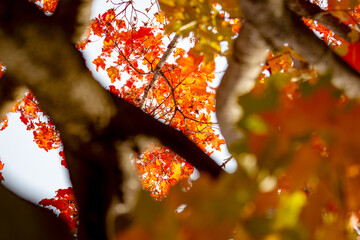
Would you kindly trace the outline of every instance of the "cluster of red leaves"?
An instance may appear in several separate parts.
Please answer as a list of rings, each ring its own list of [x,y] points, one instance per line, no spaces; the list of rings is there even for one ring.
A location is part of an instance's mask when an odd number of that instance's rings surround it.
[[[56,129],[54,124],[44,113],[40,108],[38,103],[35,97],[32,92],[28,92],[24,98],[16,102],[14,107],[12,108],[11,112],[16,112],[20,113],[20,120],[27,126],[27,130],[32,131],[34,136],[34,141],[37,143],[38,147],[43,149],[47,151],[59,148],[62,144],[59,133]]]
[[[192,166],[187,162],[169,149],[165,147],[161,147],[149,146],[149,148],[139,157],[135,159],[135,164],[141,176],[145,175],[142,182],[143,186],[147,186],[146,189],[150,191],[153,197],[161,199],[164,196],[166,196],[171,186],[184,179],[188,179],[194,170]],[[184,185],[185,188],[188,187]]]
[[[323,39],[325,43],[334,47],[340,46],[339,45],[339,40],[336,38],[335,37],[334,33],[323,25],[311,19],[305,18],[303,20],[306,26],[310,27],[308,28],[310,29],[317,32],[321,34],[321,38]]]
[[[60,211],[59,217],[63,219],[69,226],[72,231],[75,235],[78,223],[78,210],[76,202],[73,191],[71,187],[70,187],[66,189],[60,189],[56,191],[56,195],[54,198],[48,199],[43,199],[38,203],[44,207],[53,207]]]
[[[121,81],[120,72],[125,72],[131,76],[124,84],[127,87],[120,90],[122,94],[127,96],[132,102],[136,102],[136,98],[131,96],[135,94],[129,94],[127,90],[132,88],[134,81],[143,79],[144,72],[142,69],[138,69],[141,60],[145,62],[144,58],[148,64],[153,63],[154,67],[156,65],[155,60],[159,60],[161,56],[165,51],[163,42],[162,41],[162,35],[159,33],[156,34],[154,29],[150,27],[141,27],[136,30],[132,28],[128,29],[124,20],[115,18],[116,14],[114,9],[111,9],[93,20],[90,28],[91,32],[94,36],[103,37],[103,43],[102,52],[93,62],[96,67],[96,71],[100,68],[107,71],[107,72],[112,84],[116,81]],[[107,67],[105,63],[110,56],[116,56],[117,60]],[[146,80],[150,81],[152,77],[149,73],[146,76]]]
[[[61,140],[59,134],[54,125],[51,121],[47,122],[43,122],[35,123],[36,127],[33,132],[34,138],[34,140],[40,148],[44,149],[47,151],[51,149],[55,149],[59,148],[61,144]]]
[[[148,86],[154,81],[154,76],[159,62],[168,48],[164,42],[168,41],[161,27],[165,20],[161,12],[155,15],[158,25],[151,23],[146,24],[137,28],[127,25],[121,14],[117,14],[116,9],[111,9],[93,20],[90,29],[90,35],[77,48],[82,49],[91,42],[90,37],[101,37],[103,41],[102,53],[93,62],[98,70],[106,70],[110,80],[109,91],[137,106],[141,106],[144,111],[165,123],[183,132],[205,152],[209,149],[218,150],[225,141],[218,136],[212,126],[211,117],[215,111],[215,92],[208,86],[214,78],[215,63],[205,63],[204,56],[195,55],[191,52],[187,53],[182,48],[176,48],[170,54],[173,59],[173,63],[164,63],[154,84],[149,90]],[[135,160],[144,188],[150,190],[154,196],[159,199],[163,198],[171,186],[181,179],[187,179],[193,170],[182,158],[164,147],[154,148],[149,146],[149,150],[141,154],[139,158]],[[180,169],[175,173],[181,173],[183,177],[174,175],[173,169]],[[169,163],[178,167],[169,168]],[[209,155],[213,152],[208,151]]]
[[[40,9],[46,13],[54,13],[57,6],[59,0],[28,0],[28,1],[33,3],[39,7]]]

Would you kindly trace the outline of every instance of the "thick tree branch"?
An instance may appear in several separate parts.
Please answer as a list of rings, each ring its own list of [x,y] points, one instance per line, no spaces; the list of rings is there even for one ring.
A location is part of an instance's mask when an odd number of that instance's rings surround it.
[[[250,90],[253,85],[256,78],[259,74],[261,69],[261,64],[265,62],[267,55],[267,51],[268,47],[257,29],[249,23],[245,23],[240,30],[239,35],[235,42],[234,51],[233,55],[229,61],[229,65],[217,91],[216,98],[216,113],[221,132],[229,146],[234,142],[241,138],[241,133],[236,127],[236,123],[240,118],[242,111],[237,101],[239,95],[243,94]]]
[[[122,99],[120,99],[114,96],[114,101],[117,106],[120,106],[116,115],[112,120],[107,129],[103,134],[115,138],[121,136],[135,136],[139,134],[144,134],[158,138],[161,142],[161,143],[170,148],[190,163],[200,171],[202,172],[206,172],[215,177],[219,176],[223,170],[214,162],[181,132],[169,126],[167,126],[149,116]],[[129,112],[131,117],[124,118],[124,116],[129,115]],[[173,139],[170,142],[169,139]],[[134,119],[141,119],[137,120]]]

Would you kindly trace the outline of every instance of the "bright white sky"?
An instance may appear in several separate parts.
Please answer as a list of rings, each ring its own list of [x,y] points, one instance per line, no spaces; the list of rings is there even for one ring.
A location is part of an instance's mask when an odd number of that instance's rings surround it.
[[[5,165],[2,172],[5,179],[3,184],[24,198],[36,203],[45,198],[51,198],[55,195],[55,191],[61,188],[66,188],[71,186],[68,171],[60,164],[59,149],[47,151],[39,148],[33,140],[33,135],[31,131],[27,131],[25,125],[19,120],[19,114],[9,114],[9,125],[4,131],[0,131],[0,159]],[[109,84],[108,78],[106,72],[96,72],[94,65],[90,63],[101,53],[100,40],[99,45],[93,44],[85,49],[84,55],[88,66],[92,72],[95,78],[105,86]],[[103,0],[94,0],[92,11],[92,18],[105,11],[113,5]],[[217,67],[216,81],[218,84],[223,73],[219,73],[226,69],[226,61],[220,58],[216,59]],[[222,151],[212,155],[219,163],[230,155],[224,146]],[[237,164],[233,161],[228,163],[227,168],[233,172]],[[143,4],[139,3],[140,7]],[[143,2],[144,0],[138,1]]]
[[[0,132],[0,154],[1,160],[5,165],[3,171],[4,180],[4,185],[23,197],[37,204],[42,198],[50,198],[54,196],[57,189],[62,188],[68,188],[71,184],[69,178],[68,171],[60,164],[59,149],[46,152],[45,150],[38,148],[37,144],[33,141],[33,136],[32,131],[27,131],[25,126],[19,119],[20,114],[9,114],[9,125],[5,130]]]

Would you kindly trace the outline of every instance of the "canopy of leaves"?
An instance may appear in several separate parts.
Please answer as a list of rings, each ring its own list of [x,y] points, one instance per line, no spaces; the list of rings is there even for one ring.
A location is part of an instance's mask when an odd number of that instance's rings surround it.
[[[206,62],[203,54],[194,54],[196,47],[204,45],[196,42],[194,49],[187,53],[184,49],[176,46],[179,36],[166,35],[163,29],[173,22],[166,19],[163,12],[157,12],[152,19],[150,13],[155,6],[151,5],[145,9],[145,13],[135,7],[132,1],[123,1],[115,4],[116,8],[111,9],[92,20],[89,35],[78,45],[78,49],[83,49],[93,41],[98,41],[99,37],[103,42],[102,53],[93,60],[97,71],[101,69],[106,71],[110,81],[109,90],[113,93],[139,107],[155,118],[181,131],[193,141],[204,151],[210,155],[214,150],[219,151],[221,145],[225,143],[214,130],[214,124],[211,119],[215,111],[215,92],[210,86],[214,78],[215,64]],[[133,159],[140,174],[144,188],[150,190],[154,197],[161,199],[167,194],[169,188],[183,178],[188,180],[194,169],[180,157],[165,147],[150,147],[148,151]],[[218,19],[225,24],[221,29],[229,31],[229,38],[234,35],[230,24],[226,26],[224,17]],[[145,15],[143,25],[139,24],[139,18]],[[218,39],[213,43],[220,47]],[[206,9],[210,12],[216,8]],[[224,36],[221,33],[213,36]],[[170,41],[169,45],[165,44]]]

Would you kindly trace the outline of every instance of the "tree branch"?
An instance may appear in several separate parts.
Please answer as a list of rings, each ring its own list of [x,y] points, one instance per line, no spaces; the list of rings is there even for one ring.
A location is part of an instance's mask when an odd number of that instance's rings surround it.
[[[261,34],[264,39],[275,49],[279,49],[286,43],[297,52],[301,55],[311,64],[315,67],[318,73],[323,74],[329,71],[333,71],[333,82],[336,86],[345,90],[346,94],[350,97],[356,97],[360,96],[360,88],[359,73],[352,68],[343,60],[329,49],[330,48],[321,40],[316,37],[303,23],[300,17],[292,12],[288,7],[283,5],[283,1],[278,1],[277,4],[271,4],[266,0],[253,1],[247,0],[240,0],[240,2],[246,21],[251,22]],[[260,12],[262,14],[256,14]]]
[[[343,23],[337,18],[326,11],[322,9],[317,5],[312,3],[307,0],[293,0],[291,1],[286,1],[287,5],[291,11],[298,15],[299,17],[303,17],[310,18],[318,22],[328,28],[335,33],[335,34],[349,42],[351,41],[348,35],[351,31],[350,27]]]
[[[239,95],[244,94],[251,89],[257,76],[260,72],[261,68],[261,64],[265,62],[267,55],[267,51],[268,47],[259,32],[249,23],[247,22],[241,27],[239,35],[235,42],[233,55],[229,61],[229,65],[222,79],[217,91],[216,98],[216,114],[220,129],[229,147],[234,142],[240,139],[242,136],[236,127],[236,123],[240,118],[242,111],[237,101]]]
[[[148,73],[142,72],[133,65],[129,60],[118,46],[117,46],[119,53],[125,60],[134,71],[139,75],[148,75],[152,73],[150,72],[146,72]]]
[[[206,172],[215,177],[219,176],[223,172],[219,166],[213,161],[182,133],[169,126],[163,124],[122,99],[118,98],[114,95],[113,100],[118,107],[118,111],[116,115],[112,120],[107,129],[103,134],[108,135],[108,137],[129,136],[135,136],[139,134],[144,134],[158,138],[162,144],[170,148],[186,160],[200,171],[202,172]],[[124,119],[125,115],[132,116]],[[168,138],[172,139],[170,142]]]
[[[151,81],[147,87],[145,88],[143,96],[139,105],[139,109],[143,109],[145,101],[151,89],[160,75],[160,72],[163,66],[166,62],[173,50],[176,46],[179,39],[180,39],[180,35],[175,35],[174,37],[168,46],[166,51],[162,57],[160,59],[155,68],[153,77]]]

